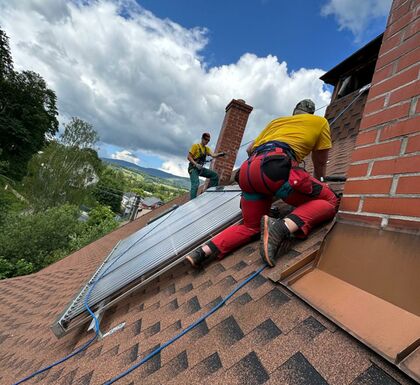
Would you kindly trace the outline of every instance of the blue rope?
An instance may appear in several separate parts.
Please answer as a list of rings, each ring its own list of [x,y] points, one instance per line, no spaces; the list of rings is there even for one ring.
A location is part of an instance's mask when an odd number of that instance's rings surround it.
[[[160,222],[142,237],[123,252],[117,257],[114,260],[101,274],[92,284],[84,301],[84,306],[91,316],[95,323],[95,336],[80,348],[67,356],[55,362],[48,366],[37,371],[15,383],[12,385],[18,385],[62,363],[85,350],[88,346],[96,340],[99,334],[99,321],[88,305],[88,301],[91,293],[96,284],[105,274],[112,265],[123,255],[159,225],[165,221],[175,210],[174,210],[161,222]],[[147,356],[142,360],[124,372],[105,383],[104,385],[112,384],[128,374],[146,362],[165,348],[177,340],[200,323],[217,310],[242,287],[265,269],[267,266],[266,264],[257,271],[233,290],[230,294],[211,310],[170,340]],[[341,111],[329,124],[332,125],[336,120],[340,118],[343,114],[364,92],[370,88],[370,84],[359,90],[359,94],[350,102],[348,106]],[[240,148],[252,142],[250,141],[240,146]],[[322,106],[316,110],[318,110],[326,106]]]
[[[98,279],[93,282],[85,298],[84,304],[86,309],[94,320],[95,324],[95,335],[84,345],[80,348],[70,354],[59,360],[33,373],[13,384],[14,385],[18,385],[29,380],[30,379],[64,362],[88,348],[97,338],[99,335],[99,322],[97,318],[88,305],[87,302],[92,291],[96,284],[102,276],[102,274]]]
[[[129,247],[117,257],[114,260],[101,274],[92,284],[85,298],[84,303],[85,308],[91,316],[95,323],[95,336],[80,348],[67,356],[55,362],[48,366],[37,371],[15,383],[12,385],[18,385],[64,362],[83,351],[96,340],[99,334],[99,321],[88,305],[88,301],[91,293],[96,284],[105,274],[112,265],[123,255],[159,225],[165,221],[175,210],[174,210],[161,222],[160,222],[137,241]],[[105,385],[111,384],[123,377],[143,364],[162,350],[195,327],[205,319],[216,311],[235,293],[247,283],[260,273],[267,265],[265,265],[252,275],[229,294],[226,298],[198,320],[192,324],[176,336],[154,351],[138,363],[121,374],[105,383]],[[332,125],[368,88],[360,90],[358,95],[350,102],[348,106],[341,111],[329,124]],[[250,143],[250,141],[240,146],[240,148]]]
[[[115,377],[105,382],[104,385],[109,385],[114,383],[127,375],[148,361],[153,357],[159,353],[164,349],[171,344],[176,341],[188,332],[197,326],[208,317],[215,312],[222,306],[239,290],[263,271],[267,266],[266,264],[263,266],[244,281],[235,287],[225,298],[209,311],[177,335],[152,352],[147,356],[137,363],[125,371],[121,373]]]
[[[98,328],[95,334],[95,335],[95,336],[84,345],[80,348],[69,355],[55,362],[50,365],[39,370],[33,373],[13,384],[13,385],[17,385],[27,381],[32,378],[56,366],[62,363],[85,350],[91,343],[95,341],[98,335],[99,331]],[[96,317],[95,318],[97,321]]]
[[[166,219],[170,217],[175,210],[173,210],[165,219],[159,222],[139,239],[115,258],[109,266],[99,275],[97,279],[93,281],[84,300],[84,305],[86,309],[94,321],[95,323],[95,335],[86,343],[80,348],[70,354],[55,362],[33,373],[13,384],[14,385],[18,385],[62,363],[85,350],[96,340],[99,335],[100,329],[99,325],[99,321],[89,306],[88,303],[92,291],[96,285],[114,263],[119,260],[122,256],[152,231],[159,225],[163,223]]]

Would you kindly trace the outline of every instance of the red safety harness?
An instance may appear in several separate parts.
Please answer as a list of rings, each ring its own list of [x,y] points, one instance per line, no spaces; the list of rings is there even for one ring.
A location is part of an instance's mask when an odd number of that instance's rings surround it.
[[[304,169],[300,167],[294,155],[293,151],[286,143],[278,142],[268,142],[256,148],[248,159],[242,164],[239,174],[239,183],[242,190],[248,193],[259,193],[267,195],[274,195],[281,187],[285,182],[289,182],[291,188],[304,194],[311,195],[313,190],[313,184],[310,179],[308,174]],[[269,162],[276,162],[276,167],[282,168],[281,178],[270,179],[264,171],[265,166]]]
[[[269,142],[256,148],[251,155],[242,165],[240,169],[239,176],[240,185],[242,190],[249,193],[264,193],[268,195],[274,194],[288,179],[289,173],[293,162],[295,162],[291,155],[291,152],[285,148],[281,147],[275,142]],[[273,161],[277,162],[278,166],[284,169],[283,174],[285,175],[281,179],[273,180],[268,177],[263,171],[264,165]]]

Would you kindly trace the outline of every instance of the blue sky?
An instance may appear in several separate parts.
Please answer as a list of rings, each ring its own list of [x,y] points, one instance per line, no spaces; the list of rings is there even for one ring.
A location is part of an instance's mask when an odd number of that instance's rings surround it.
[[[144,0],[137,2],[160,18],[168,18],[188,28],[203,27],[208,29],[209,42],[203,53],[209,66],[233,63],[245,52],[251,52],[260,57],[275,55],[281,60],[286,60],[290,70],[296,70],[302,67],[321,68],[328,70],[366,43],[384,31],[385,17],[371,18],[363,33],[356,36],[348,27],[340,31],[337,20],[333,15],[322,16],[322,8],[328,1],[306,0],[283,1],[277,0],[175,0]],[[354,4],[364,0],[353,0]]]
[[[232,98],[242,98],[254,107],[245,132],[243,142],[250,140],[274,117],[289,114],[298,100],[310,96],[319,107],[329,103],[330,93],[318,78],[384,30],[391,0],[296,0],[292,1],[256,0],[97,0],[30,0],[23,2],[0,1],[0,24],[10,38],[12,54],[17,69],[31,69],[41,74],[57,95],[61,123],[75,115],[93,124],[101,138],[99,155],[131,161],[145,167],[155,167],[180,175],[186,175],[186,154],[191,144],[199,139],[203,131],[211,131],[214,145],[224,117],[224,108]],[[246,155],[240,153],[239,160]]]

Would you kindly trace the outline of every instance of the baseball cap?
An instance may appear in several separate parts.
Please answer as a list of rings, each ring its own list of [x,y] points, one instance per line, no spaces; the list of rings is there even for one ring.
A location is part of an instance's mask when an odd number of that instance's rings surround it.
[[[298,110],[306,112],[312,114],[315,112],[315,103],[310,99],[303,99],[296,104],[295,110]]]

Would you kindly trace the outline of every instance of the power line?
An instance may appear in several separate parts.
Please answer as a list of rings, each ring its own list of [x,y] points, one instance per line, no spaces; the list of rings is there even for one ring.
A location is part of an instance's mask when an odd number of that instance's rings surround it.
[[[107,186],[99,187],[98,188],[96,184],[95,187],[97,188],[104,189],[113,191],[117,193],[122,193],[124,194],[125,192],[126,191],[115,188]]]
[[[115,194],[105,190],[99,189],[95,187],[94,189],[106,194],[114,196],[119,198],[123,198],[121,197],[123,196]]]

